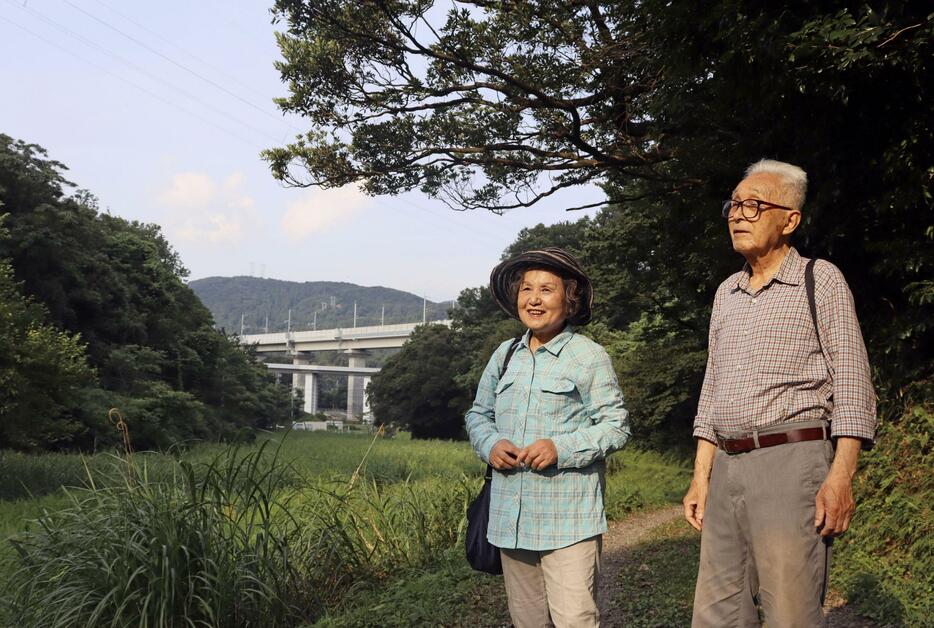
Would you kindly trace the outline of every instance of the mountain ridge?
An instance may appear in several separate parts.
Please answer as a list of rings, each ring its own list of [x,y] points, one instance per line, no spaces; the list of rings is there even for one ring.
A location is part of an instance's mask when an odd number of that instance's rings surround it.
[[[300,282],[240,275],[231,277],[213,276],[189,281],[188,285],[213,314],[216,325],[230,332],[241,332],[241,319],[244,333],[255,333],[283,331],[287,329],[290,309],[292,329],[346,327],[354,325],[354,304],[356,301],[356,325],[361,326],[410,322],[422,319],[424,304],[428,321],[447,318],[447,311],[453,305],[452,301],[432,302],[412,293],[384,286],[363,286],[347,282],[323,281],[308,281]]]

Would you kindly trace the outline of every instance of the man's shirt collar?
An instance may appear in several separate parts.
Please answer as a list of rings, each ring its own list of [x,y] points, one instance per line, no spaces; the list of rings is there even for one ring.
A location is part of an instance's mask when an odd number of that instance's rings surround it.
[[[773,282],[777,282],[789,285],[800,285],[803,281],[804,277],[805,263],[794,247],[790,247],[788,252],[782,262],[779,269],[775,274],[762,288],[763,290]],[[738,289],[751,294],[750,286],[751,269],[747,261],[740,273],[734,291]]]

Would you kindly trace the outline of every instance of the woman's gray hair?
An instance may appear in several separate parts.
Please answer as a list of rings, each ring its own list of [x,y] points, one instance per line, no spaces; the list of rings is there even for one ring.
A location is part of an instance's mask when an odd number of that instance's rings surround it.
[[[746,177],[758,173],[767,173],[777,176],[781,181],[782,193],[785,201],[790,206],[800,211],[804,205],[807,189],[807,173],[801,168],[789,163],[773,160],[763,159],[750,165],[745,172]]]

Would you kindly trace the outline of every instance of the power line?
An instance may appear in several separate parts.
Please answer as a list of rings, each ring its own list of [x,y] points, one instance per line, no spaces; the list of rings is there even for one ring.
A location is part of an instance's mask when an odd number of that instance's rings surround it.
[[[178,44],[170,40],[118,10],[112,6],[100,0],[95,0],[97,3],[126,21],[149,34],[159,40],[179,50],[185,55],[218,73],[227,79],[239,85],[253,94],[262,98],[269,97],[265,94],[262,94],[252,86],[245,83],[223,69],[205,60]]]
[[[269,133],[202,100],[195,95],[167,80],[163,79],[105,47],[87,38],[39,12],[21,5],[16,6],[33,16],[56,28],[82,43],[103,53],[115,59],[128,67],[153,80],[178,92],[202,106],[230,120],[266,137]]]
[[[115,26],[78,6],[69,0],[62,0],[76,10],[114,31],[152,53],[196,77],[244,104],[277,121],[282,122],[281,118],[274,115],[265,109],[245,99],[218,83],[166,55]]]
[[[108,75],[132,86],[153,98],[178,109],[245,143],[255,150],[263,150],[260,146],[251,141],[205,117],[173,101],[169,100],[131,80],[119,75],[92,61],[49,40],[40,34],[1,15],[0,19],[22,30],[49,45],[70,56],[74,57]]]
[[[266,137],[269,133],[231,115],[205,102],[181,88],[148,72],[117,54],[65,27],[44,15],[17,3],[19,8],[52,25],[85,44],[99,50],[141,73],[180,92],[197,103],[214,111]],[[94,67],[111,76],[129,84],[159,101],[172,106],[259,150],[264,148],[238,134],[172,101],[166,99],[129,79],[121,76],[77,54],[10,20],[5,20],[48,44]],[[282,123],[282,120],[254,104],[240,97],[223,86],[178,62],[102,19],[79,7],[69,0],[62,0],[68,5],[147,50],[268,116]],[[483,229],[478,229],[476,225],[465,225],[442,213],[435,212],[410,201],[402,207],[390,205],[379,197],[371,197],[374,203],[396,211],[407,212],[411,208],[426,214],[437,224],[441,220],[472,233],[491,244],[503,247],[500,235]],[[165,41],[164,38],[111,8],[118,15]],[[106,5],[98,0],[99,4]]]
[[[380,197],[371,197],[373,202],[393,211],[408,213],[413,216],[410,209],[418,210],[428,215],[439,230],[450,230],[450,228],[440,224],[439,220],[444,220],[449,223],[456,225],[459,230],[469,232],[490,244],[500,246],[501,242],[497,236],[478,230],[472,226],[469,226],[458,223],[443,213],[433,212],[428,209],[412,203],[408,203],[401,206],[391,205]]]

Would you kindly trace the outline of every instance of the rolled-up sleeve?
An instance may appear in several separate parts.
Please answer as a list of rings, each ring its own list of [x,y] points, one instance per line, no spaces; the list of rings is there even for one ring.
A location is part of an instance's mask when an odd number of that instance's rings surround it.
[[[570,433],[557,435],[551,439],[555,445],[558,455],[557,465],[559,469],[574,468],[583,468],[623,447],[630,437],[631,432],[622,394],[610,358],[601,347],[593,363],[592,377],[588,386],[580,391],[581,398],[589,414],[592,425],[578,429]]]
[[[710,319],[707,363],[698,405],[698,409],[693,426],[693,437],[716,443],[716,435],[711,423],[711,413],[713,406],[716,392],[717,380],[714,357],[717,347],[721,293],[719,289],[715,297]]]
[[[481,459],[488,463],[491,449],[500,438],[495,421],[495,406],[496,396],[495,392],[499,379],[499,371],[509,345],[511,340],[498,348],[488,362],[481,376],[475,399],[472,406],[465,415],[466,428],[470,442],[474,450]]]
[[[831,431],[833,437],[852,437],[862,439],[865,448],[871,447],[874,441],[877,426],[876,401],[867,352],[857,317],[852,293],[840,271],[831,264],[820,264],[831,272],[830,290],[818,309],[822,338],[826,338],[825,349],[833,368],[833,409],[831,417]]]

